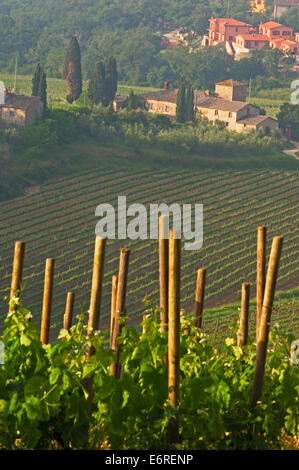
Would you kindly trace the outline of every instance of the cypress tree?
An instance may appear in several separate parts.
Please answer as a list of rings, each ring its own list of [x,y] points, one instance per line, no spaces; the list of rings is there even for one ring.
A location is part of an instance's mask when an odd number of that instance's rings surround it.
[[[117,86],[118,76],[116,59],[114,57],[110,57],[108,61],[107,68],[108,68],[107,73],[110,79],[110,84],[109,88],[110,94],[109,99],[110,97],[110,102],[114,100],[117,90]]]
[[[38,63],[35,70],[32,80],[32,96],[38,96],[39,94],[39,89],[41,76],[42,70],[40,63]]]
[[[127,106],[128,110],[136,110],[139,106],[140,103],[139,102],[138,96],[132,91],[130,91],[128,98]]]
[[[184,82],[181,82],[178,92],[177,96],[176,117],[176,121],[182,123],[186,121],[186,88]]]
[[[113,101],[117,90],[117,81],[118,77],[116,61],[114,57],[109,57],[105,62],[105,87],[104,92],[103,103],[106,107],[107,106]]]
[[[41,71],[40,80],[38,92],[38,95],[43,103],[43,114],[45,115],[47,108],[47,85],[46,74],[42,69]]]
[[[102,61],[96,64],[96,65],[92,75],[89,81],[88,90],[88,96],[93,104],[97,104],[103,102],[105,93],[105,67]]]
[[[187,90],[186,99],[186,121],[194,121],[194,92],[191,86],[188,86]]]
[[[82,81],[81,58],[81,54],[79,44],[76,37],[72,37],[67,48],[64,66],[63,75],[67,82],[68,88],[70,93],[67,97],[67,102],[71,103],[79,98],[82,92]]]

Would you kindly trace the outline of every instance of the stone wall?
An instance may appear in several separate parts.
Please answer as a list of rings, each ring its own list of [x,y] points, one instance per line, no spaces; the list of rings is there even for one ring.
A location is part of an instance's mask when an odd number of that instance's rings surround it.
[[[23,109],[16,109],[8,107],[2,106],[0,109],[0,113],[1,119],[6,121],[7,123],[12,124],[10,123],[15,123],[21,126],[25,126],[26,118],[26,111]]]
[[[34,103],[27,108],[26,113],[26,117],[25,126],[32,124],[36,114],[38,114],[42,115],[43,111],[43,104],[41,101],[39,102]]]

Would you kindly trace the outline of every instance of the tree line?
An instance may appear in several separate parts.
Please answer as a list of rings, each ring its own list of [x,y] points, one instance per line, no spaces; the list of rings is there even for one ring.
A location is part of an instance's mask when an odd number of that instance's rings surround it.
[[[117,91],[117,86],[118,76],[116,59],[111,56],[104,60],[101,60],[95,64],[93,73],[89,81],[87,95],[92,104],[102,104],[107,107],[113,101]],[[81,53],[79,44],[76,37],[72,37],[67,47],[63,69],[63,76],[67,83],[69,93],[66,98],[70,104],[79,99],[83,88],[82,77]],[[38,63],[35,70],[32,81],[32,96],[39,96],[44,104],[44,110],[46,110],[47,104],[47,89],[46,74],[40,63]]]

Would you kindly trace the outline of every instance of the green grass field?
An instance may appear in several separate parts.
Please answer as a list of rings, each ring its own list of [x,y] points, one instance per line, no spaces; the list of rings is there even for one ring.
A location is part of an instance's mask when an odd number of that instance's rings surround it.
[[[47,93],[49,106],[70,107],[66,100],[66,97],[68,93],[66,81],[62,79],[54,78],[47,78]],[[32,77],[28,76],[17,76],[17,85],[18,93],[23,94],[31,95],[32,85]],[[131,86],[119,84],[118,89],[118,93],[127,96],[132,90],[137,94],[153,91],[155,90],[155,88],[149,87],[145,87]],[[0,79],[10,91],[14,86],[14,75],[0,73]],[[88,82],[84,80],[83,85],[83,93],[76,103],[81,105],[88,102],[88,99],[86,95]]]
[[[56,260],[52,326],[52,332],[61,326],[67,290],[76,293],[76,313],[88,310],[96,219],[94,214],[96,206],[101,203],[110,203],[117,206],[117,195],[127,195],[127,205],[136,202],[145,203],[204,203],[204,245],[200,251],[182,251],[182,306],[188,314],[192,311],[195,291],[196,270],[201,267],[207,267],[206,307],[211,308],[239,301],[241,284],[246,281],[252,283],[252,299],[255,295],[256,229],[259,224],[268,227],[268,255],[273,235],[281,235],[285,237],[278,283],[278,290],[289,290],[298,286],[298,181],[297,172],[258,170],[222,171],[187,169],[173,170],[164,168],[148,169],[136,167],[130,171],[113,169],[106,171],[99,168],[43,185],[36,193],[0,204],[0,286],[3,296],[10,283],[11,269],[14,242],[19,239],[26,241],[26,250],[24,278],[24,300],[26,307],[32,310],[36,321],[40,319],[45,258],[52,257]],[[139,323],[144,309],[143,300],[146,296],[155,303],[158,299],[158,262],[157,241],[145,240],[127,241],[109,240],[107,246],[104,289],[101,318],[103,326],[109,321],[111,276],[117,273],[120,247],[131,247],[127,309],[130,324]],[[219,310],[218,323],[222,329],[227,327],[233,316],[230,310]],[[204,320],[215,328],[217,317],[212,310]],[[5,316],[7,306],[3,303],[1,307],[1,318]],[[297,317],[295,327],[299,326]]]

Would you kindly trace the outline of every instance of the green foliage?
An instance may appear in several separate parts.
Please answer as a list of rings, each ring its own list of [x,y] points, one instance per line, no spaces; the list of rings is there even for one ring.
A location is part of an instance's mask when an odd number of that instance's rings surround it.
[[[239,20],[248,22],[257,27],[267,16],[249,12],[248,0],[230,0],[229,9],[227,2],[222,0],[185,0],[183,4],[180,0],[168,2],[141,0],[117,0],[110,2],[103,0],[80,0],[79,4],[63,0],[58,3],[54,0],[43,2],[39,0],[14,0],[13,9],[10,0],[2,0],[0,7],[0,24],[2,35],[2,45],[0,57],[0,70],[13,72],[16,52],[19,60],[19,72],[25,74],[33,74],[32,64],[40,60],[48,75],[58,77],[64,60],[64,46],[74,34],[79,38],[82,49],[82,62],[85,79],[90,78],[93,72],[94,64],[112,54],[117,60],[119,67],[119,80],[132,84],[150,84],[160,88],[165,78],[169,78],[177,87],[182,73],[186,72],[193,78],[185,77],[187,81],[197,87],[197,79],[204,88],[210,88],[209,82],[228,78],[230,68],[225,67],[228,63],[233,64],[233,60],[221,47],[221,53],[217,51],[218,63],[216,58],[210,60],[207,69],[207,57],[216,53],[213,47],[189,54],[189,48],[180,47],[163,49],[161,45],[161,36],[175,28],[186,27],[189,31],[193,29],[198,35],[206,34],[209,23],[209,18],[230,16]],[[182,68],[180,61],[187,63],[188,67]]]
[[[196,328],[188,317],[181,317],[180,359],[180,406],[175,410],[168,405],[167,370],[163,359],[167,351],[167,333],[161,333],[159,327],[159,310],[149,307],[145,321],[146,333],[142,334],[137,329],[124,327],[120,338],[122,373],[120,381],[110,376],[110,365],[114,359],[114,353],[105,346],[105,334],[98,332],[91,337],[86,337],[87,327],[83,325],[84,315],[79,316],[77,324],[69,331],[61,330],[59,338],[50,345],[43,346],[39,339],[37,328],[31,320],[31,315],[15,297],[12,301],[13,310],[6,319],[6,328],[1,338],[5,347],[5,362],[0,371],[0,446],[4,449],[130,449],[166,449],[170,446],[182,449],[269,449],[282,447],[279,440],[282,429],[291,436],[297,436],[299,420],[299,378],[297,369],[289,365],[289,348],[293,337],[283,336],[276,328],[270,336],[262,399],[254,409],[249,406],[255,359],[255,346],[250,342],[242,352],[233,338],[227,338],[222,349],[216,349],[207,335]],[[168,444],[167,430],[171,417],[180,412],[180,443]],[[86,362],[85,351],[92,346],[95,353]],[[88,397],[92,379],[93,394]],[[236,338],[236,325],[232,332]]]
[[[287,26],[291,28],[293,28],[294,32],[297,32],[299,28],[298,6],[293,6],[295,7],[288,8],[280,15],[279,19],[279,23],[280,23]]]
[[[299,136],[299,105],[295,105],[287,103],[284,103],[280,108],[280,113],[279,111],[278,118],[279,120],[282,125],[290,125],[291,127],[291,133],[292,137],[296,140],[298,140]]]

